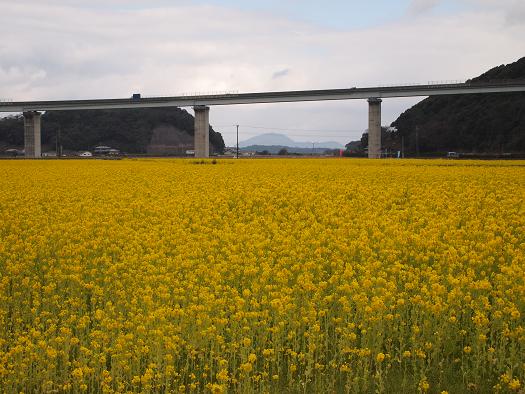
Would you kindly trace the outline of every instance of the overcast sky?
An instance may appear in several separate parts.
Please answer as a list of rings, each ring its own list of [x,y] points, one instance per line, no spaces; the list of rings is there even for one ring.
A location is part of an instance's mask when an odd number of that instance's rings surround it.
[[[525,0],[377,0],[373,1],[335,0],[151,0],[147,1],[129,0],[0,0],[0,99],[31,100],[43,99],[128,97],[135,92],[145,95],[172,95],[195,92],[236,91],[240,92],[336,88],[445,80],[463,80],[480,74],[490,68],[515,61],[525,54]],[[298,141],[317,141],[334,140],[344,143],[359,138],[367,126],[367,101],[330,102],[212,107],[210,115],[211,124],[224,135],[227,145],[234,145],[234,124],[240,124],[241,140],[266,132],[281,132]],[[401,113],[416,103],[419,99],[388,99],[383,102],[383,124],[389,124]]]

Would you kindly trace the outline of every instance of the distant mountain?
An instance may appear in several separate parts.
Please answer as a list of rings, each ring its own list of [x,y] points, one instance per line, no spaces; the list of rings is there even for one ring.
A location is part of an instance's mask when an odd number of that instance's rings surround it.
[[[282,149],[286,150],[288,154],[310,155],[312,154],[319,155],[324,154],[331,149],[327,148],[320,148],[316,147],[312,149],[312,147],[308,148],[303,148],[293,147],[278,145],[252,145],[245,147],[241,148],[242,151],[250,151],[261,152],[266,151],[270,154],[274,155],[278,154]]]
[[[291,139],[285,135],[276,133],[268,133],[253,137],[239,143],[239,146],[243,148],[251,146],[276,146],[283,147],[312,149],[312,145],[320,149],[342,149],[343,145],[337,142],[332,141],[324,142],[299,142]]]

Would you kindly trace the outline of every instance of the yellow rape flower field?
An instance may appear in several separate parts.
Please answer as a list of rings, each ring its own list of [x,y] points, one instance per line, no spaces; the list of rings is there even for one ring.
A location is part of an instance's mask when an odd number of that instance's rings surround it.
[[[509,162],[312,159],[228,160],[198,164],[192,160],[158,160],[82,161],[0,161],[0,391],[5,393],[220,392],[246,393],[379,392],[525,392],[525,162]]]

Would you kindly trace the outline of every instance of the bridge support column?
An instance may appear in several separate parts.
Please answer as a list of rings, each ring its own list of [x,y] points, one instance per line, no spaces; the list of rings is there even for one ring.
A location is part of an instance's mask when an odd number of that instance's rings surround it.
[[[41,158],[41,113],[34,111],[33,111],[23,113],[24,119],[24,138],[25,158]]]
[[[368,98],[369,108],[369,116],[368,139],[368,158],[372,159],[381,158],[381,104],[382,100],[378,98]]]
[[[209,107],[205,106],[194,106],[195,116],[194,146],[195,156],[197,158],[205,158],[209,157]]]

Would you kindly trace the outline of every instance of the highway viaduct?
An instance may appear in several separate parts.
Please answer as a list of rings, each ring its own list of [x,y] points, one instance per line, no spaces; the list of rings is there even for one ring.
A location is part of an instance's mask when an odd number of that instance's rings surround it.
[[[272,92],[161,97],[110,99],[0,102],[0,112],[24,112],[24,140],[26,157],[37,158],[41,156],[41,111],[66,110],[85,110],[162,107],[193,107],[195,112],[195,157],[202,158],[209,156],[209,111],[211,106],[222,105],[317,101],[365,99],[369,103],[369,141],[368,158],[381,158],[381,103],[384,98],[468,94],[525,92],[525,80],[509,80],[505,81],[473,82],[360,88]]]

